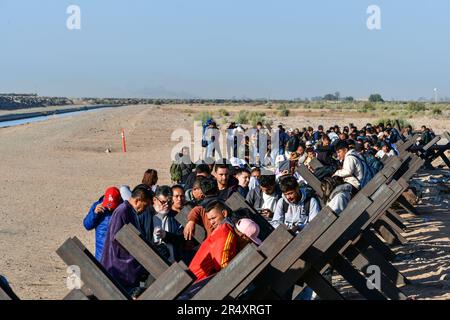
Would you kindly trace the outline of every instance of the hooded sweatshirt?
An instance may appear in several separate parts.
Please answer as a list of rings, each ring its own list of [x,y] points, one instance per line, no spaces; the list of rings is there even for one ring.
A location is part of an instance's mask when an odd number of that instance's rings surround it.
[[[278,200],[277,204],[272,221],[270,222],[276,229],[279,225],[284,224],[289,228],[299,225],[304,225],[311,221],[320,211],[320,207],[318,202],[316,198],[311,198],[309,212],[305,212],[305,204],[306,194],[304,190],[300,188],[301,197],[300,201],[296,203],[289,202],[283,194],[282,198]],[[288,207],[286,212],[283,211],[284,202],[288,202]]]
[[[140,278],[148,273],[130,253],[121,246],[115,238],[116,234],[120,231],[123,226],[127,224],[131,224],[139,229],[139,226],[137,218],[137,213],[127,200],[117,207],[112,216],[103,249],[101,260],[101,264],[116,281],[127,291],[139,286]]]
[[[360,159],[360,156],[353,148],[346,153],[343,163],[343,166],[341,170],[337,170],[334,175],[342,177],[346,183],[352,184],[355,188],[359,190],[364,177],[364,167]]]

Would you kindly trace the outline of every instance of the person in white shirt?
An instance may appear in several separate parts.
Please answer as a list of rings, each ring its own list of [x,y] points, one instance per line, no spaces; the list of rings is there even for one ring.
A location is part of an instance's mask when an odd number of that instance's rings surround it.
[[[352,194],[355,194],[361,187],[361,182],[363,182],[365,172],[364,171],[364,165],[359,154],[353,149],[350,150],[347,141],[339,141],[335,147],[338,158],[341,161],[343,161],[342,169],[338,170],[334,173],[334,176],[338,176],[343,178],[345,182],[353,186],[353,190]]]
[[[375,158],[376,157],[380,159],[381,159],[386,155],[389,157],[391,157],[395,155],[395,154],[394,150],[390,147],[388,143],[384,142],[381,145],[381,149],[375,154]]]

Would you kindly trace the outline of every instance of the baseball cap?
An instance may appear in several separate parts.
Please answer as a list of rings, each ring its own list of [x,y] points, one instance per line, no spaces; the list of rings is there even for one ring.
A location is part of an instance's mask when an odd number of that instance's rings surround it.
[[[247,218],[244,218],[239,220],[236,224],[236,226],[237,230],[245,235],[255,243],[256,245],[260,245],[262,242],[258,237],[260,230],[259,226],[252,220]]]
[[[104,199],[102,203],[102,206],[109,209],[111,211],[115,210],[123,201],[121,197],[121,195],[119,189],[115,187],[111,187],[106,190],[104,195]]]

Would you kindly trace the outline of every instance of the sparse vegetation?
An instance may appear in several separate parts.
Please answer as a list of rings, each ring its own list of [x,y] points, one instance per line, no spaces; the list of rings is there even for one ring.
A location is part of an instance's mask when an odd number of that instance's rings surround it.
[[[198,121],[202,121],[200,122],[205,123],[208,119],[213,118],[213,116],[211,112],[207,111],[203,111],[199,113],[194,117],[194,120]]]
[[[364,102],[363,108],[362,106],[361,112],[366,113],[370,111],[374,111],[376,110],[375,106],[371,103],[370,102],[366,102],[365,104]]]
[[[248,124],[249,120],[249,111],[247,110],[242,110],[236,115],[235,119],[235,122],[239,124]]]
[[[417,112],[421,112],[426,110],[425,104],[421,102],[410,102],[407,107],[407,110],[414,113]]]
[[[290,111],[287,107],[287,106],[283,104],[284,105],[280,105],[277,109],[279,111],[278,114],[280,117],[288,117],[290,115]]]
[[[400,125],[402,128],[407,126],[411,125],[408,121],[402,118],[382,118],[375,121],[377,122],[373,123],[377,125],[383,123],[381,124],[387,125],[385,124],[389,123],[393,126],[395,126],[397,120],[398,120]]]
[[[440,107],[436,106],[435,105],[432,109],[432,114],[435,115],[442,115],[442,109]]]
[[[230,116],[230,114],[227,110],[222,108],[223,109],[219,109],[218,112],[220,117],[226,117]]]

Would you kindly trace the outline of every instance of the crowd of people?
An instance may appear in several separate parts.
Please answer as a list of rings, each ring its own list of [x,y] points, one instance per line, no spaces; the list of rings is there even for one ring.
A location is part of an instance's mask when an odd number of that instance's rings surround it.
[[[214,141],[208,140],[207,131],[202,145],[206,150],[204,159],[194,163],[190,159],[190,151],[188,147],[183,148],[173,161],[170,172],[173,185],[158,185],[158,172],[154,169],[145,170],[141,183],[132,189],[126,185],[109,187],[99,199],[93,202],[83,222],[85,230],[95,230],[95,257],[120,286],[134,298],[138,297],[149,284],[149,274],[129,252],[114,238],[124,225],[131,224],[139,230],[141,237],[157,251],[168,263],[184,261],[197,279],[196,284],[205,283],[226,266],[248,243],[261,244],[260,225],[256,223],[255,214],[260,215],[275,228],[284,225],[294,234],[298,233],[319,214],[322,205],[329,206],[337,215],[343,211],[351,199],[383,166],[381,159],[398,154],[395,143],[412,135],[412,127],[406,127],[401,133],[389,124],[369,125],[359,128],[351,124],[342,128],[336,125],[326,130],[321,124],[318,128],[284,129],[281,124],[275,132],[280,138],[277,148],[273,151],[269,140],[266,156],[260,157],[259,151],[263,149],[256,141],[251,149],[252,134],[242,144],[247,151],[240,155],[236,135],[246,131],[241,125],[231,124],[227,131],[232,137],[227,136],[227,158],[214,159],[215,153],[222,155]],[[302,164],[307,166],[321,182],[322,196],[321,200],[296,169]],[[233,212],[225,203],[235,193],[240,194],[254,210],[241,209]],[[423,125],[419,142],[426,145],[433,137],[433,131]],[[272,132],[259,123],[252,131],[257,135],[268,135]],[[313,292],[309,289],[302,292],[297,299],[311,299]],[[197,228],[201,228],[206,236],[203,240],[194,237]],[[177,215],[186,214],[187,223],[183,226],[178,222]],[[318,168],[309,165],[315,158],[322,165]],[[207,127],[216,128],[215,123],[209,123]],[[250,157],[251,153],[259,157]],[[6,279],[0,279],[6,285]]]
[[[109,187],[99,199],[93,202],[83,222],[85,230],[95,230],[95,258],[126,292],[136,299],[145,289],[152,278],[133,256],[118,243],[115,236],[125,225],[131,224],[138,229],[143,240],[154,248],[168,263],[184,261],[197,279],[195,285],[205,283],[226,266],[248,243],[261,244],[260,227],[255,215],[259,215],[275,228],[283,224],[294,234],[301,232],[305,226],[317,216],[321,209],[321,204],[330,207],[337,215],[343,211],[351,199],[383,166],[382,158],[397,155],[396,142],[412,137],[413,131],[411,127],[404,128],[401,133],[389,123],[372,126],[370,123],[359,129],[352,124],[342,128],[337,125],[325,130],[321,124],[318,128],[286,129],[280,124],[275,132],[259,123],[255,128],[247,129],[233,123],[227,129],[227,157],[223,157],[219,146],[207,129],[217,129],[216,123],[209,121],[205,127],[202,146],[205,150],[204,158],[194,163],[190,160],[190,149],[185,146],[175,158],[170,169],[172,185],[158,185],[158,172],[154,169],[145,170],[141,183],[132,189],[126,185]],[[321,200],[296,169],[303,164],[321,181],[322,196]],[[238,193],[255,210],[241,209],[233,212],[225,203],[234,193]],[[434,132],[422,125],[419,143],[425,145],[434,138]],[[296,299],[311,299],[314,293],[308,287]],[[197,228],[201,228],[205,235],[204,240],[194,236]],[[185,214],[186,225],[181,225],[176,216]],[[274,149],[271,142],[274,133],[279,138]],[[6,278],[0,277],[3,287],[9,288]],[[314,158],[321,166],[310,166]]]
[[[93,203],[84,221],[84,225],[87,230],[95,229],[96,242],[95,256],[111,276],[133,297],[138,297],[146,287],[148,272],[115,240],[115,236],[124,225],[133,224],[140,232],[143,239],[153,246],[163,258],[170,262],[184,261],[200,283],[206,281],[228,265],[233,258],[249,243],[260,244],[260,227],[254,220],[255,211],[275,228],[283,224],[293,233],[298,233],[317,216],[321,209],[321,204],[329,206],[336,214],[340,214],[352,198],[383,166],[381,159],[398,154],[395,143],[412,135],[413,131],[410,126],[400,132],[389,124],[367,125],[359,129],[352,124],[342,128],[336,125],[326,130],[321,124],[318,128],[284,129],[281,124],[275,133],[281,137],[274,155],[269,142],[266,157],[259,157],[260,145],[256,143],[261,135],[269,135],[270,131],[260,123],[254,129],[255,140],[251,134],[238,146],[236,135],[247,131],[242,126],[232,123],[227,130],[227,158],[216,159],[221,153],[214,141],[208,138],[208,128],[218,129],[214,122],[209,122],[206,127],[202,146],[205,150],[204,159],[194,163],[190,160],[190,151],[188,147],[183,148],[173,161],[170,172],[173,185],[158,185],[158,172],[152,168],[145,172],[141,183],[132,189],[125,185],[108,188],[100,199]],[[306,165],[316,177],[320,179],[323,195],[321,200],[296,169],[301,164]],[[233,193],[239,193],[256,211],[243,210],[233,211],[225,203]],[[421,143],[425,144],[433,138],[432,131],[423,125]],[[197,227],[204,230],[205,238],[200,240],[194,237]],[[180,214],[187,214],[187,224],[181,225],[176,218]],[[299,299],[311,299],[312,291],[304,290]],[[323,165],[315,169],[309,164],[315,158]],[[238,148],[249,149],[239,158]]]
[[[246,129],[232,122],[226,130],[227,157],[223,157],[217,140],[218,127],[212,120],[208,120],[204,127],[202,146],[205,150],[203,159],[196,162],[191,161],[189,147],[184,147],[176,156],[170,168],[172,185],[158,185],[158,172],[154,169],[145,170],[141,183],[132,189],[126,185],[109,187],[91,206],[83,222],[85,230],[95,230],[95,258],[121,287],[135,299],[147,288],[152,278],[133,256],[118,243],[115,236],[125,225],[131,224],[138,229],[143,240],[150,244],[168,263],[184,261],[197,279],[195,283],[196,290],[229,264],[232,259],[249,243],[261,245],[260,226],[254,216],[259,215],[275,228],[283,224],[294,234],[301,232],[305,226],[317,216],[321,209],[321,204],[329,207],[338,215],[344,210],[351,199],[383,166],[382,158],[398,155],[396,142],[407,139],[415,133],[410,125],[400,132],[390,124],[367,125],[359,129],[352,124],[342,127],[336,125],[326,130],[320,124],[315,131],[312,127],[300,129],[285,129],[281,124],[274,131],[260,123],[254,128]],[[322,196],[321,200],[296,169],[303,164],[321,181]],[[255,210],[241,209],[233,212],[225,203],[234,193],[238,193]],[[436,136],[430,128],[421,126],[418,144],[425,145]],[[314,293],[307,287],[296,299],[311,299]],[[0,283],[4,289],[14,294],[6,278],[0,275]],[[195,230],[200,227],[205,233],[204,239],[195,238]],[[184,226],[178,221],[177,216],[185,214],[187,222]],[[319,167],[310,165],[314,158],[320,163]],[[277,143],[273,144],[273,135],[277,135]]]

